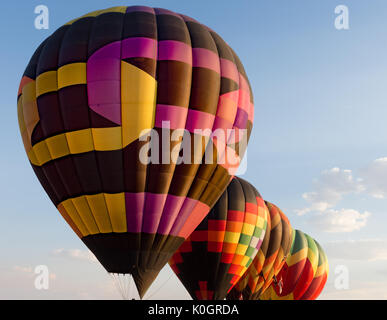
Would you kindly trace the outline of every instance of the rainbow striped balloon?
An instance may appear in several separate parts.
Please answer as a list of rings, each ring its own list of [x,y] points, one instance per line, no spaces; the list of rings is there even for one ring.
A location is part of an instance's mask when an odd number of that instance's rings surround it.
[[[265,236],[263,243],[257,255],[248,269],[228,295],[226,298],[232,300],[241,299],[248,300],[246,299],[256,300],[265,289],[269,287],[271,283],[282,267],[290,250],[292,239],[292,229],[289,221],[285,214],[275,205],[266,201],[265,203],[270,213],[268,221],[268,231]]]
[[[320,244],[308,235],[295,229],[293,242],[289,257],[278,275],[275,282],[261,295],[260,300],[314,300],[319,296],[324,287],[328,277],[329,269],[328,261],[325,253]]]

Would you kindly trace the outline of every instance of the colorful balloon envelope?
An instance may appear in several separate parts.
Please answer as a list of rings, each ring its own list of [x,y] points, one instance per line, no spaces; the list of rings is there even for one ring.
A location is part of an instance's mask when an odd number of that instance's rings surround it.
[[[224,191],[239,164],[252,127],[253,117],[253,97],[245,71],[238,57],[219,35],[191,18],[164,9],[144,7],[116,7],[90,13],[63,25],[44,41],[33,55],[22,77],[18,94],[18,115],[21,135],[30,162],[40,182],[54,204],[70,226],[95,255],[108,272],[133,275],[141,297],[173,253],[199,224]],[[203,161],[206,150],[213,150],[212,161]],[[218,129],[227,134],[216,136],[211,134]],[[191,147],[187,156],[184,146]]]
[[[172,268],[190,294],[192,298],[201,300],[224,299],[227,293],[240,278],[252,262],[262,244],[267,228],[269,214],[263,200],[257,190],[248,182],[240,178],[234,178],[208,215],[185,242],[181,246],[173,256],[169,262]]]
[[[262,295],[259,299],[266,300],[315,300],[320,294],[326,283],[329,271],[328,261],[325,253],[319,244],[312,238],[308,235],[296,229],[293,243],[290,254],[277,277],[277,281],[270,286]]]
[[[270,285],[275,277],[280,271],[285,262],[287,256],[290,250],[292,242],[292,229],[289,221],[285,214],[275,205],[266,201],[265,203],[269,211],[268,228],[265,237],[256,257],[254,259],[248,269],[227,296],[228,300],[256,300]]]

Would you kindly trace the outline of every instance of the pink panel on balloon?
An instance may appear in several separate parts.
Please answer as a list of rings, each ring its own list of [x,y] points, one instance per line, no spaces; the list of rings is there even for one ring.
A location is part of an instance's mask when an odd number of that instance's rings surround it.
[[[220,65],[219,58],[218,54],[210,50],[202,48],[193,48],[192,51],[192,63],[193,67],[198,67],[207,68],[212,70],[218,73],[220,73]]]
[[[90,108],[100,115],[117,124],[121,124],[121,87],[120,89],[121,71],[120,64],[121,42],[117,41],[105,46],[96,51],[87,61],[87,80],[88,100]]]
[[[194,133],[196,129],[197,130],[203,130],[203,135],[209,136],[211,134],[207,132],[205,131],[209,131],[205,129],[208,129],[212,131],[213,124],[215,119],[214,115],[204,112],[196,110],[190,109],[189,108],[186,124],[186,128],[189,132]]]
[[[157,232],[161,234],[169,234],[174,223],[184,202],[186,198],[181,196],[168,195],[167,198]]]
[[[242,109],[247,112],[250,110],[250,103],[251,105],[250,98],[250,90],[247,82],[245,78],[241,75],[240,76],[240,83],[239,96],[238,107]]]
[[[185,199],[183,204],[174,223],[170,232],[170,234],[174,235],[178,235],[185,222],[189,216],[196,205],[198,201],[187,197]]]
[[[122,59],[137,57],[140,57],[153,59],[157,60],[157,40],[149,38],[141,37],[136,37],[134,38],[130,38],[122,40]]]
[[[188,108],[177,106],[157,104],[156,108],[155,123],[155,127],[160,128],[167,127],[163,122],[169,121],[169,128],[174,129],[184,129],[185,127],[188,110]]]
[[[187,238],[196,228],[209,212],[210,208],[209,206],[199,201],[197,201],[196,205],[180,230],[178,234],[178,236],[185,238]]]
[[[179,41],[169,40],[158,41],[158,60],[169,60],[180,61],[192,65],[192,49],[189,45]]]
[[[225,78],[228,78],[235,81],[238,85],[239,81],[239,73],[235,63],[227,59],[221,58],[220,61],[221,72],[221,76]]]
[[[125,193],[126,217],[127,215],[127,232],[141,232],[142,222],[142,218],[143,214],[144,206],[145,193]]]
[[[161,217],[163,210],[164,205],[167,197],[167,194],[146,193],[144,209],[143,218],[142,232],[151,233],[156,233]]]

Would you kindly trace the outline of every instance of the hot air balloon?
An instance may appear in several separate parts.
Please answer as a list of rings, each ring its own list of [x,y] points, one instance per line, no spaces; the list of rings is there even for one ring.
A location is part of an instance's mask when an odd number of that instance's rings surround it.
[[[23,75],[18,92],[18,116],[21,135],[30,163],[44,189],[62,216],[109,273],[132,275],[141,298],[171,256],[203,219],[224,191],[240,162],[244,149],[242,142],[248,140],[253,123],[253,97],[245,71],[238,57],[218,34],[193,19],[164,9],[137,6],[133,7],[116,7],[87,14],[64,25],[42,42],[33,55]],[[210,161],[203,161],[207,150],[215,150]],[[227,131],[227,135],[212,135],[215,130]],[[183,146],[192,146],[189,154]]]
[[[204,300],[214,300],[224,299],[227,293],[247,269],[257,253],[263,241],[267,227],[267,223],[269,214],[263,200],[257,190],[248,182],[240,178],[235,177],[207,216],[184,243],[180,247],[169,262],[173,270],[181,281],[193,299]]]
[[[266,201],[265,203],[269,211],[268,228],[264,239],[262,245],[253,261],[248,269],[226,297],[230,300],[255,300],[259,298],[260,294],[268,288],[281,269],[289,253],[292,242],[292,229],[289,220],[285,215],[278,207],[271,203]]]
[[[272,283],[270,287],[261,295],[260,299],[265,300],[313,300],[317,298],[321,292],[327,280],[329,270],[328,261],[324,251],[318,243],[308,235],[296,229],[293,243],[290,254],[277,277],[276,283]]]

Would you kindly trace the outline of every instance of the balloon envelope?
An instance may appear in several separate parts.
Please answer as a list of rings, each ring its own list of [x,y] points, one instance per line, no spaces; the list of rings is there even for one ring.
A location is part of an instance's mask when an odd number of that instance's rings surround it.
[[[328,261],[325,253],[319,244],[312,238],[308,235],[296,229],[295,234],[290,254],[277,277],[276,283],[272,283],[270,287],[264,293],[260,298],[263,300],[313,300],[317,298],[325,285],[329,271]]]
[[[18,116],[21,134],[28,158],[40,182],[52,201],[69,225],[96,256],[109,273],[132,273],[141,297],[173,253],[202,220],[223,192],[240,162],[244,149],[239,147],[242,141],[248,140],[253,120],[253,98],[245,71],[238,57],[219,35],[193,19],[164,9],[144,7],[116,7],[89,13],[60,27],[40,45],[32,57],[22,77],[18,94]],[[194,147],[187,157],[190,161],[176,162],[182,145]],[[215,137],[207,132],[218,130],[236,129],[237,134]],[[204,157],[204,150],[215,149],[212,163],[196,162]],[[231,156],[231,160],[223,161],[226,154]]]
[[[257,300],[263,292],[269,287],[275,277],[280,271],[285,262],[286,258],[289,253],[292,242],[292,229],[289,221],[285,214],[275,205],[267,201],[265,203],[269,211],[268,228],[264,239],[262,245],[253,261],[245,273],[227,296],[227,299],[234,300],[240,299],[247,300]]]
[[[218,299],[224,299],[227,293],[247,269],[259,250],[266,232],[267,226],[268,212],[263,200],[257,190],[248,182],[240,178],[235,177],[208,215],[185,242],[181,246],[173,256],[169,262],[172,268],[190,294],[193,299],[207,300]]]

